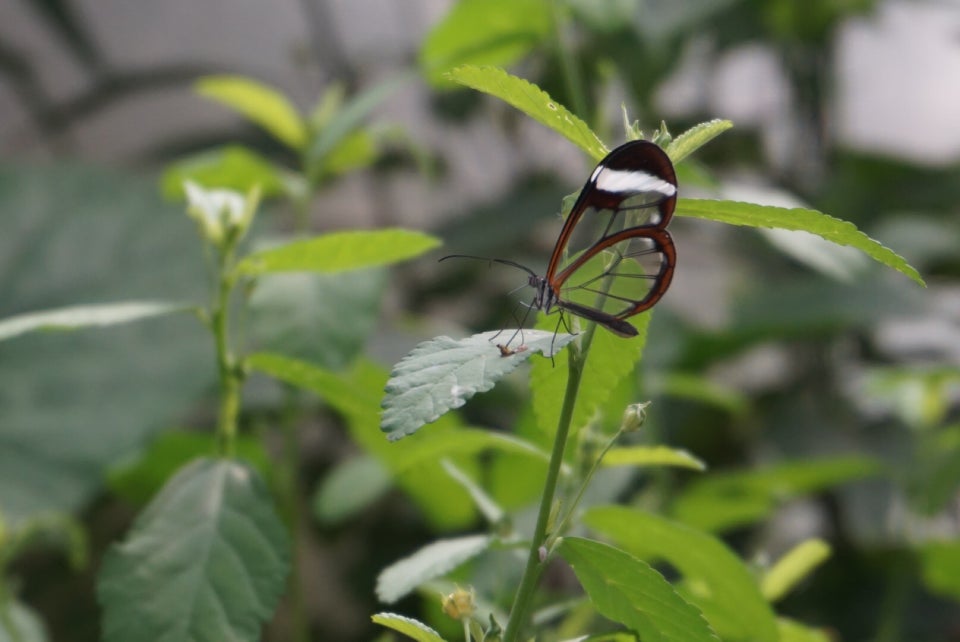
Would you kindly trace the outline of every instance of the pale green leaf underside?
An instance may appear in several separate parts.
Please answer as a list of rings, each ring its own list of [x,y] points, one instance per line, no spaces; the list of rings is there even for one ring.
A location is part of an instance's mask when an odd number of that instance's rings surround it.
[[[774,566],[765,574],[761,582],[761,591],[765,598],[772,603],[782,598],[818,566],[828,559],[831,553],[831,546],[823,540],[818,538],[813,538],[804,541],[795,546],[778,560]]]
[[[438,633],[426,625],[418,621],[400,615],[389,613],[380,613],[372,616],[372,621],[385,627],[403,634],[417,642],[446,642]]]
[[[573,335],[534,330],[523,330],[524,350],[518,350],[518,340],[511,346],[516,352],[504,357],[495,342],[498,335],[505,344],[516,331],[507,328],[499,333],[492,331],[457,340],[442,336],[422,343],[395,365],[385,389],[386,394],[381,404],[383,409],[381,428],[392,441],[413,433],[425,424],[433,422],[449,410],[462,406],[474,394],[491,389],[498,380],[512,371],[536,351],[547,355],[560,350],[573,339]]]
[[[195,90],[201,95],[216,101],[242,114],[288,146],[299,151],[305,144],[307,139],[307,129],[301,117],[287,98],[274,89],[252,79],[240,76],[220,75],[201,78],[195,85]]]
[[[672,162],[676,165],[692,153],[719,135],[733,127],[733,123],[729,120],[715,119],[692,127],[680,135],[669,144],[665,150]]]
[[[607,148],[586,123],[555,101],[541,89],[527,81],[512,75],[499,68],[464,65],[448,72],[447,77],[456,82],[499,98],[521,111],[535,120],[562,135],[582,149],[597,161],[607,154]]]
[[[563,539],[558,549],[560,554],[571,566],[584,589],[600,614],[636,632],[644,640],[656,640],[662,642],[718,642],[719,638],[713,632],[699,611],[683,599],[661,575],[647,564],[612,546],[587,539],[569,537]]]
[[[664,446],[634,446],[632,447],[614,448],[607,452],[602,462],[605,467],[624,466],[673,466],[702,471],[707,470],[704,462],[683,449],[675,449]]]
[[[830,642],[835,638],[824,631],[810,627],[790,619],[780,617],[777,621],[778,626],[779,642]]]
[[[705,219],[735,225],[805,231],[840,245],[850,246],[860,250],[877,261],[902,273],[921,285],[926,285],[919,273],[900,256],[860,231],[852,223],[838,219],[815,210],[758,205],[750,203],[702,199],[679,199],[676,215]]]
[[[461,564],[487,550],[493,540],[488,535],[472,535],[456,538],[437,540],[423,547],[411,555],[392,564],[381,572],[377,581],[376,592],[379,599],[384,603],[391,604],[399,600],[423,584],[451,571]]]
[[[418,232],[401,229],[361,230],[329,233],[316,238],[293,242],[280,246],[256,252],[244,258],[237,267],[242,274],[253,275],[274,272],[322,272],[327,273],[388,265],[418,256],[440,245],[440,241],[432,236]]]
[[[187,310],[192,307],[182,304],[163,302],[122,302],[109,304],[74,306],[17,315],[0,320],[0,341],[10,339],[30,332],[45,331],[64,331],[90,327],[101,327],[126,323]]]
[[[584,517],[584,523],[602,533],[630,552],[644,559],[664,559],[680,572],[688,583],[703,587],[713,603],[725,613],[728,630],[717,631],[726,637],[768,642],[776,642],[776,625],[773,613],[761,594],[756,582],[744,563],[719,540],[708,534],[652,514],[624,507],[607,506],[590,509]],[[710,622],[717,628],[718,622]]]

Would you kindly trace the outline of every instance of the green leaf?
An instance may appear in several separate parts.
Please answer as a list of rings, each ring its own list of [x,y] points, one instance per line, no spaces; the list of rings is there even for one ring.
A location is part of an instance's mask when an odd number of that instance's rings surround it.
[[[407,595],[421,585],[431,580],[446,574],[465,562],[477,556],[489,548],[493,540],[489,535],[472,535],[456,538],[437,540],[420,549],[410,556],[392,564],[382,571],[378,577],[376,591],[378,597],[383,603],[392,604]]]
[[[6,597],[0,604],[0,642],[45,642],[49,639],[43,622],[35,611],[25,604],[16,599]],[[12,626],[14,631],[9,630],[7,626]]]
[[[687,584],[699,589],[688,597],[700,605],[698,592],[708,597],[710,604],[720,610],[724,617],[715,619],[705,612],[711,624],[723,638],[776,642],[777,636],[774,614],[763,597],[751,572],[727,546],[713,536],[655,515],[624,507],[610,506],[591,508],[584,517],[584,523],[607,536],[631,553],[645,559],[663,559],[677,569],[684,577]]]
[[[379,154],[377,142],[370,132],[362,130],[357,130],[347,135],[334,147],[330,151],[316,168],[317,178],[321,179],[328,176],[333,177],[370,166],[377,158]]]
[[[289,569],[289,542],[283,525],[275,513],[268,490],[254,470],[232,461],[203,459],[195,461],[175,475],[146,510],[140,514],[125,541],[108,551],[98,579],[98,598],[104,610],[104,639],[108,642],[150,639],[159,642],[212,642],[260,639],[262,624],[270,618],[282,594]]]
[[[828,459],[787,462],[766,469],[725,473],[715,473],[692,482],[673,504],[671,512],[676,518],[694,527],[711,531],[721,531],[755,522],[765,517],[781,503],[799,495],[815,492],[851,481],[876,475],[884,469],[878,461],[869,457],[849,456]]]
[[[748,410],[749,402],[745,395],[736,390],[717,383],[704,376],[682,373],[670,373],[661,379],[656,389],[659,394],[678,399],[686,399],[716,407],[726,411],[733,415],[742,415]]]
[[[140,505],[146,504],[179,469],[194,459],[212,454],[216,451],[215,437],[209,433],[183,430],[163,432],[144,452],[131,459],[120,462],[108,472],[108,484],[113,491],[132,503]],[[252,436],[237,435],[234,445],[236,455],[251,464],[265,477],[269,476],[271,461],[260,439]]]
[[[633,371],[646,343],[647,329],[652,315],[648,312],[633,317],[628,321],[638,329],[638,336],[627,339],[616,335],[602,328],[597,328],[584,369],[572,419],[572,430],[577,431],[591,421],[597,410],[608,398],[611,392],[621,380]],[[555,357],[555,366],[547,361],[539,360],[532,363],[531,386],[537,423],[545,434],[551,435],[556,431],[567,380],[567,352],[562,352]],[[555,327],[554,317],[541,314],[536,327]]]
[[[276,90],[250,78],[240,76],[221,75],[204,77],[195,82],[195,90],[201,95],[218,102],[238,112],[288,146],[296,150],[302,149],[307,142],[307,129],[301,117],[287,98]]]
[[[733,123],[729,120],[715,119],[694,126],[681,134],[670,143],[665,150],[673,163],[678,164],[688,156],[714,138],[733,127]]]
[[[334,373],[304,362],[273,354],[265,353],[250,356],[246,362],[248,367],[320,395],[325,402],[346,418],[350,433],[366,452],[376,457],[396,478],[396,483],[416,501],[437,528],[463,528],[475,519],[475,512],[468,495],[459,485],[450,483],[449,477],[437,461],[423,460],[418,467],[407,468],[407,461],[415,458],[421,442],[412,438],[398,443],[388,443],[380,429],[380,413],[379,404],[389,375],[382,367],[359,359],[348,372]],[[457,442],[457,435],[466,431],[449,416],[439,419],[437,435],[452,434],[452,440]],[[471,462],[463,457],[457,459],[458,465]],[[468,447],[472,440],[469,436],[463,440]]]
[[[263,197],[267,198],[288,192],[287,183],[294,180],[286,171],[252,150],[241,145],[229,145],[186,156],[166,166],[161,179],[161,190],[165,198],[172,200],[183,200],[185,196],[183,186],[185,181],[190,180],[205,188],[225,188],[245,193],[258,184]]]
[[[398,463],[397,472],[403,472],[421,466],[425,463],[460,454],[472,454],[487,451],[496,451],[521,455],[544,461],[549,461],[549,454],[531,443],[512,435],[486,430],[464,428],[455,432],[445,432],[431,435],[430,439],[410,443],[406,448],[403,460]]]
[[[338,525],[356,515],[382,497],[393,487],[392,474],[378,461],[371,456],[359,455],[337,464],[322,480],[313,497],[313,513],[319,522],[326,525]]]
[[[328,274],[302,273],[269,274],[258,279],[249,300],[250,319],[249,332],[251,339],[261,350],[295,355],[335,371],[344,368],[360,354],[380,319],[380,305],[387,281],[387,269],[373,268]]]
[[[679,199],[677,215],[706,219],[734,225],[804,231],[814,234],[834,243],[859,249],[875,260],[902,273],[921,285],[926,285],[919,273],[900,256],[857,229],[852,223],[835,218],[815,210],[757,205],[749,203],[700,199]]]
[[[419,55],[420,67],[432,83],[442,83],[444,72],[455,66],[464,64],[508,66],[524,57],[550,34],[551,24],[550,8],[546,0],[460,0],[431,31],[425,39]]]
[[[605,145],[586,123],[570,112],[535,85],[495,67],[478,67],[466,65],[454,69],[447,73],[447,77],[458,83],[497,97],[544,125],[562,135],[588,154],[597,162],[608,153]]]
[[[381,613],[371,616],[372,621],[385,627],[403,634],[417,642],[446,642],[438,633],[426,625],[422,623],[407,617],[395,614],[387,613]]]
[[[442,336],[422,343],[395,365],[385,389],[386,394],[381,404],[384,410],[381,427],[392,441],[415,432],[422,426],[434,421],[451,409],[460,407],[474,394],[491,389],[497,382],[537,351],[549,356],[553,352],[560,350],[573,339],[574,335],[557,335],[551,332],[525,330],[523,340],[526,348],[505,356],[493,341],[500,335],[505,343],[515,332],[512,328],[496,332],[492,331],[457,340]]]
[[[392,75],[386,80],[368,89],[351,99],[347,104],[325,123],[310,143],[306,153],[307,174],[313,181],[321,175],[329,155],[353,132],[358,129],[372,112],[392,94],[417,76],[412,72],[407,72],[397,75]]]
[[[440,245],[440,241],[430,235],[408,230],[396,228],[370,231],[360,230],[335,232],[311,239],[291,242],[287,244],[253,253],[244,258],[236,268],[241,274],[256,275],[274,272],[335,272],[388,265],[418,256]]]
[[[828,559],[831,553],[831,547],[823,539],[813,538],[804,541],[796,545],[779,559],[774,566],[765,573],[761,581],[761,590],[766,600],[772,603],[781,599],[818,566]]]
[[[64,331],[92,327],[101,327],[129,323],[153,317],[191,310],[190,305],[162,302],[133,301],[127,302],[93,305],[82,305],[22,314],[0,320],[0,342],[31,332],[52,331]]]
[[[785,618],[780,617],[777,621],[779,637],[779,642],[830,642],[835,638],[826,632],[819,629],[812,628],[798,622]]]
[[[444,469],[453,480],[464,488],[470,496],[478,510],[490,524],[497,525],[502,523],[506,512],[485,490],[480,484],[462,471],[448,460],[444,459],[441,463]]]
[[[633,447],[611,448],[603,458],[602,464],[607,467],[622,466],[674,466],[703,471],[707,468],[705,463],[685,450],[671,448],[664,446],[631,446]]]
[[[718,638],[696,608],[685,601],[661,575],[645,563],[614,547],[587,539],[568,537],[561,541],[557,551],[571,566],[584,589],[600,614],[636,632],[641,639],[665,642],[718,642]]]
[[[178,313],[110,327],[109,331],[33,333],[0,343],[0,507],[9,523],[37,513],[78,510],[103,487],[105,469],[119,459],[140,449],[153,435],[178,421],[216,381],[211,338],[194,316]],[[41,166],[0,164],[0,209],[4,221],[0,247],[0,317],[73,306],[79,301],[130,301],[148,296],[160,301],[201,301],[207,296],[205,270],[194,227],[180,208],[162,202],[153,180],[140,175],[79,165],[54,163]]]
[[[927,542],[920,547],[919,552],[922,568],[923,583],[931,592],[960,602],[960,540],[934,541]]]

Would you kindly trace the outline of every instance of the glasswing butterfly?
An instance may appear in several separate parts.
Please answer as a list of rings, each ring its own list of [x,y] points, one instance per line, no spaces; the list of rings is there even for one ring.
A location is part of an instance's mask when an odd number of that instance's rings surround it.
[[[453,254],[442,259],[461,257],[487,260],[516,267],[529,273],[528,284],[536,291],[530,307],[549,313],[557,309],[588,319],[621,336],[632,337],[638,332],[626,319],[653,307],[670,287],[676,262],[676,250],[667,228],[676,206],[677,182],[673,166],[665,151],[649,141],[630,141],[613,150],[598,164],[578,196],[563,226],[543,277],[515,261]]]

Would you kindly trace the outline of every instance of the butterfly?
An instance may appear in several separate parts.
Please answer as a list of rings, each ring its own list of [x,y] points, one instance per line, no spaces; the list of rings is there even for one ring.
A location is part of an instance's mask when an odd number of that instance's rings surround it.
[[[670,287],[676,263],[676,249],[667,228],[675,209],[678,189],[675,171],[667,153],[650,141],[630,141],[614,149],[597,165],[579,194],[562,228],[543,277],[521,264],[505,259],[485,259],[519,268],[529,273],[528,283],[535,291],[530,307],[548,313],[558,309],[589,320],[622,337],[637,336],[637,329],[626,320],[654,306]],[[442,259],[458,257],[483,259],[469,255],[451,255]]]

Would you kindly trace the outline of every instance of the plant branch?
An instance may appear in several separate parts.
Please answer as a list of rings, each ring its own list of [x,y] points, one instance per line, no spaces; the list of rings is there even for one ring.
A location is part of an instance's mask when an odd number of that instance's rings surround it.
[[[568,380],[546,479],[526,564],[503,637],[503,642],[516,642],[521,628],[526,624],[527,615],[544,562],[541,560],[540,549],[545,540],[560,471],[581,379],[586,352],[595,326],[592,325],[586,332],[584,339],[584,352],[578,351],[572,343],[568,353]]]

